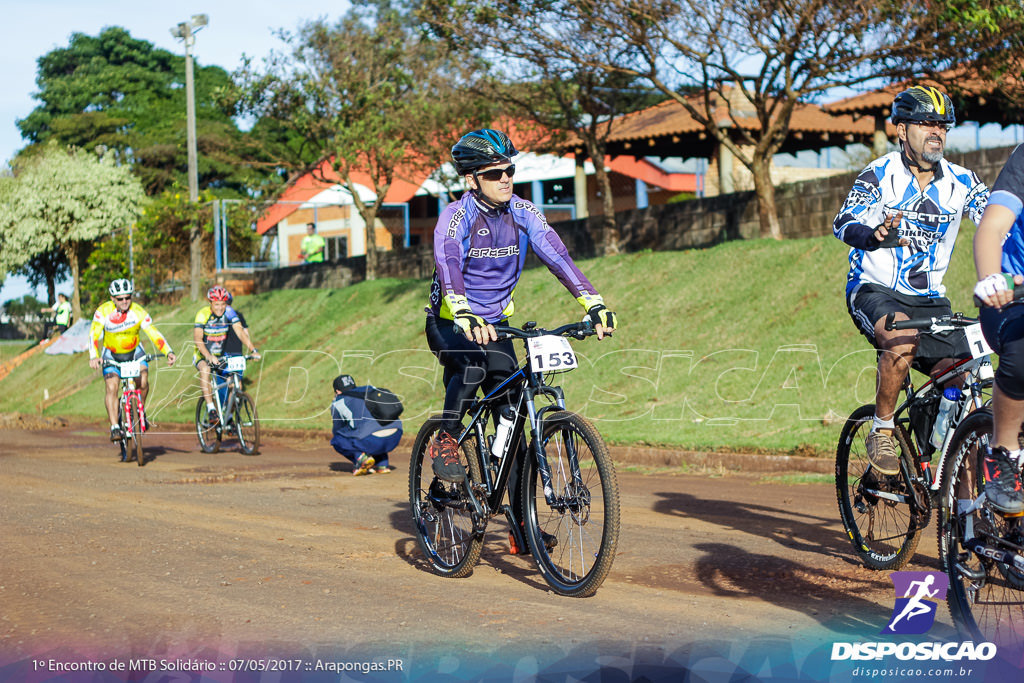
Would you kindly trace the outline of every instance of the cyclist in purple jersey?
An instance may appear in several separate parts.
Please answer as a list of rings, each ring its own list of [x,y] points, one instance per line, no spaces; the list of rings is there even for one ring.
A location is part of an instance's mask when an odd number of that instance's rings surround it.
[[[603,298],[575,265],[557,234],[534,204],[513,194],[514,156],[518,153],[510,139],[501,131],[482,129],[465,134],[451,150],[456,171],[464,178],[469,190],[443,210],[434,231],[435,270],[427,310],[426,334],[429,347],[444,367],[445,396],[442,426],[430,449],[434,473],[446,481],[462,481],[466,473],[458,461],[457,435],[461,430],[461,420],[479,387],[487,392],[517,370],[516,356],[510,339],[498,342],[493,325],[503,323],[514,311],[513,297],[529,247],[584,308],[600,339],[616,327],[616,315],[605,306]]]
[[[879,352],[874,424],[865,441],[868,458],[877,471],[891,476],[900,472],[893,416],[899,394],[911,366],[934,376],[944,371],[956,358],[970,355],[962,331],[934,334],[885,329],[885,319],[892,314],[896,320],[937,317],[952,312],[941,281],[949,265],[962,216],[967,215],[977,223],[987,202],[988,190],[974,172],[943,159],[947,131],[956,123],[951,98],[934,87],[915,86],[895,96],[890,119],[896,128],[900,149],[875,160],[861,172],[833,223],[834,235],[851,247],[849,254],[850,269],[846,289],[848,312],[860,331]]]
[[[1022,454],[1019,435],[1024,415],[1024,307],[1019,302],[1011,305],[1014,286],[1024,284],[1024,158],[1024,146],[1017,146],[995,182],[990,199],[975,236],[974,251],[976,270],[979,280],[974,291],[984,304],[979,315],[986,340],[999,357],[993,396],[993,444],[984,461],[985,490],[989,505],[1003,514],[1018,515],[1024,512],[1024,491],[1019,474]]]

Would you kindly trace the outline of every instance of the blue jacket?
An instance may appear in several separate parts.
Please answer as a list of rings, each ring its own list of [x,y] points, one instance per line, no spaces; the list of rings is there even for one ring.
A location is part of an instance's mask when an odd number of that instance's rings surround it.
[[[397,447],[403,433],[402,424],[400,419],[383,426],[370,414],[365,401],[359,397],[340,393],[331,404],[331,411],[333,423],[333,435],[330,443],[340,454],[357,456],[361,453],[376,455],[386,454]],[[351,392],[365,394],[367,386],[352,388]],[[381,431],[390,432],[383,436],[374,434]]]

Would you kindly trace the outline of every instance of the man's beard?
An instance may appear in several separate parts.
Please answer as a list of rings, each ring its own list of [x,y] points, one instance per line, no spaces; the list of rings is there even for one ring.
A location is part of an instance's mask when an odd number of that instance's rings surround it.
[[[944,150],[942,145],[940,144],[937,151],[923,151],[921,157],[923,161],[933,164],[937,163],[943,159]],[[925,142],[928,144],[929,140]]]

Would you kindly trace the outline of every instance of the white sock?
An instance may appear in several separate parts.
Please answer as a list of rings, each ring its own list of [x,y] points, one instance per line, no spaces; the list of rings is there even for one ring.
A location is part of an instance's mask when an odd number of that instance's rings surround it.
[[[212,402],[208,402],[207,405],[208,413],[209,411],[213,411],[215,410],[215,406]]]
[[[1009,458],[1011,462],[1016,465],[1020,463],[1020,461],[1022,454],[1022,449],[1016,449],[1008,452]]]
[[[887,420],[883,420],[876,416],[873,416],[873,424],[872,431],[878,431],[879,429],[883,429],[894,430],[895,428],[894,418],[891,417]]]
[[[111,424],[111,431],[113,431],[115,429],[119,428],[119,425],[117,424]]]

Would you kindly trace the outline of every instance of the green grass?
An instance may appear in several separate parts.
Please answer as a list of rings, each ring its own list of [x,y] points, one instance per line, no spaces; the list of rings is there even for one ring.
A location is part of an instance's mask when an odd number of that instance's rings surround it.
[[[873,401],[874,353],[847,316],[844,295],[848,248],[830,236],[805,240],[732,242],[705,250],[635,253],[580,262],[580,266],[622,318],[622,326],[612,339],[575,344],[582,369],[557,377],[566,390],[569,406],[592,420],[610,443],[831,456],[842,419],[858,405]],[[247,380],[266,428],[328,429],[332,379],[341,372],[393,390],[404,398],[406,430],[410,432],[442,404],[441,371],[424,340],[423,321],[429,281],[379,280],[337,290],[290,290],[236,298],[236,305],[244,312],[265,361],[250,366]],[[0,384],[0,411],[24,411],[103,419],[99,376],[89,371],[84,353],[73,357],[40,355],[18,368]],[[172,369],[158,363],[149,407],[157,421],[190,422],[199,390],[191,362],[191,322],[198,305],[149,308],[184,361]],[[544,327],[580,319],[583,311],[544,268],[525,272],[517,292],[515,323],[534,320]],[[954,310],[974,311],[969,301],[974,278],[970,243],[974,227],[965,221],[947,284]],[[67,394],[44,406],[44,390],[52,398]]]

